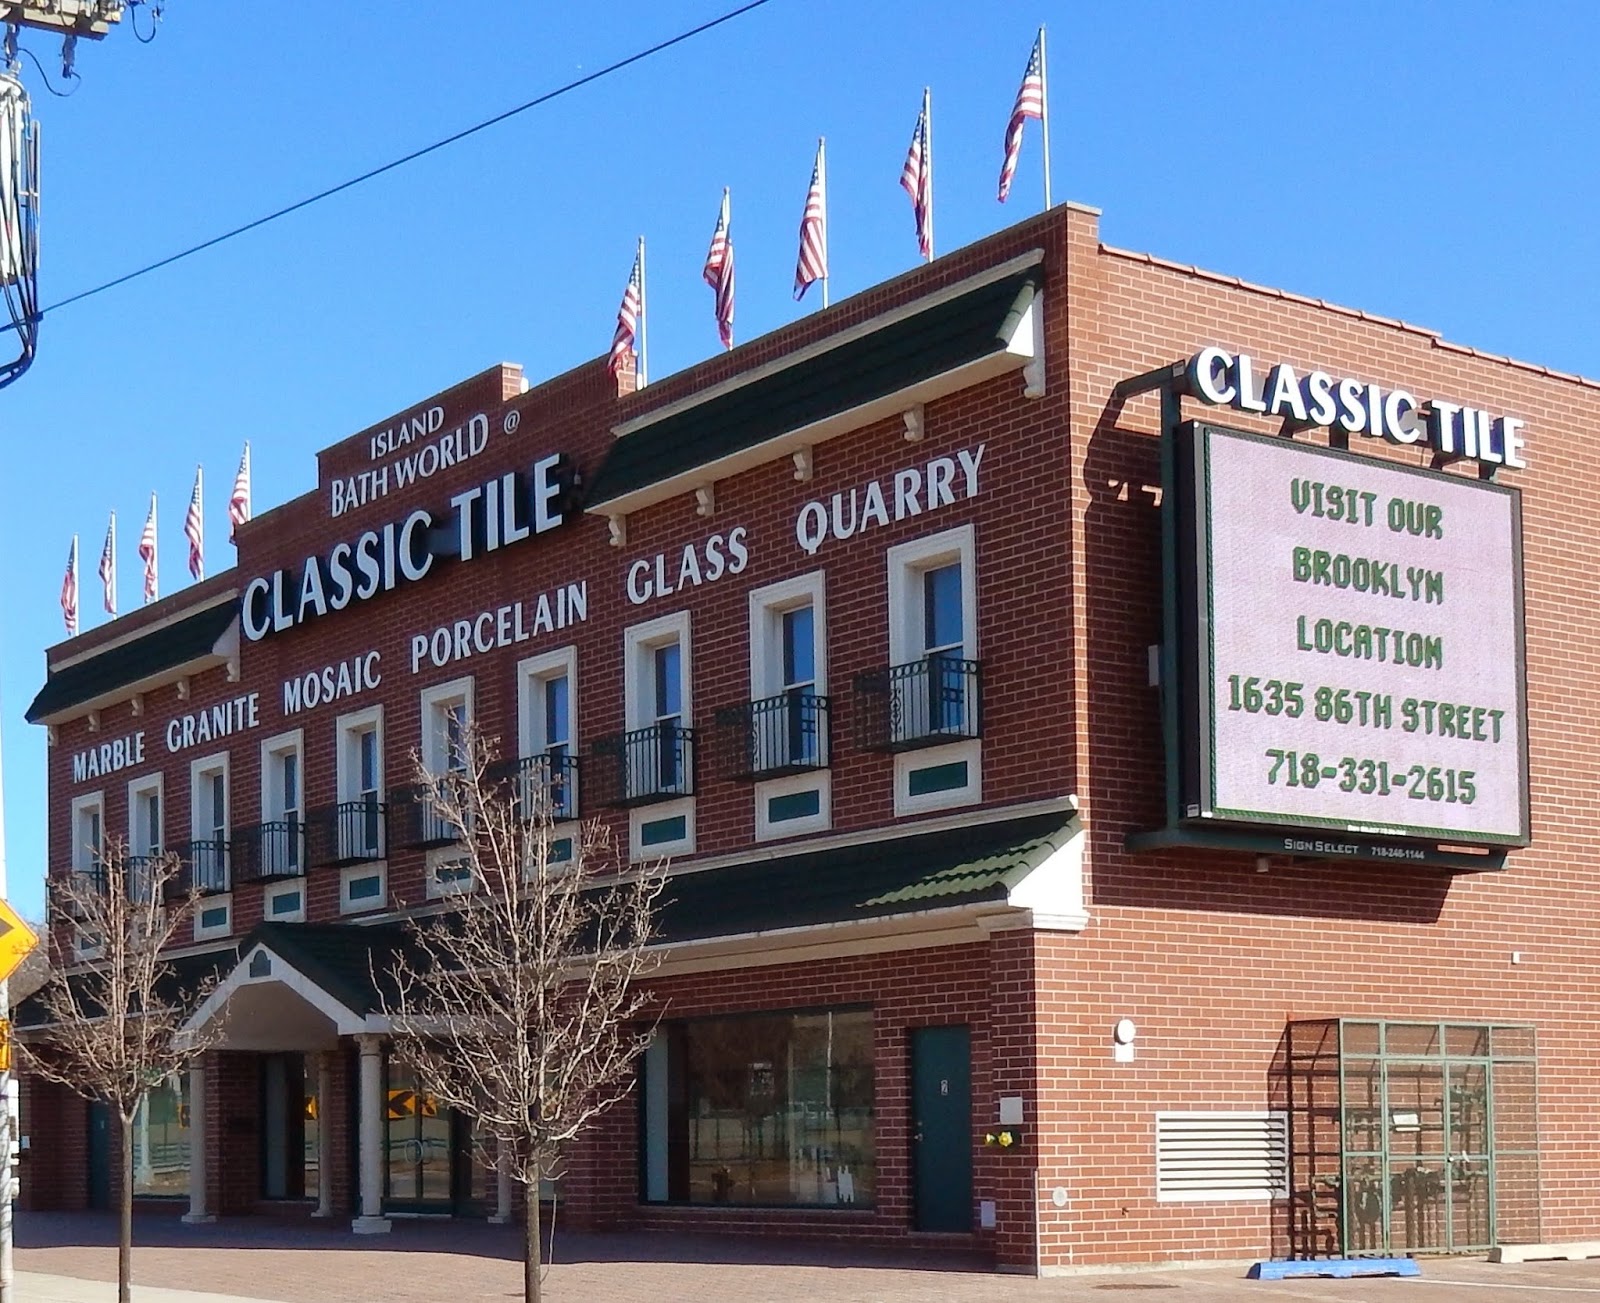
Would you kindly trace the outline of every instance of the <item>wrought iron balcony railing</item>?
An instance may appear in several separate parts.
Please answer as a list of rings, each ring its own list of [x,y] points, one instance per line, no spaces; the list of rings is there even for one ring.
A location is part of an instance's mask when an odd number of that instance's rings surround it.
[[[230,842],[219,839],[197,839],[177,848],[176,853],[180,862],[180,872],[171,881],[176,892],[184,896],[192,889],[203,895],[222,894],[230,889],[229,855]]]
[[[716,758],[720,777],[743,780],[765,779],[829,767],[831,750],[830,699],[807,691],[793,690],[779,695],[718,709],[714,714]]]
[[[305,870],[305,824],[297,818],[283,818],[233,830],[230,851],[232,876],[238,883],[299,877]]]
[[[418,783],[390,790],[388,801],[388,820],[391,842],[396,848],[429,849],[451,844],[460,840],[460,828],[449,819],[431,796],[428,786]]]
[[[306,848],[310,867],[339,866],[382,860],[386,854],[387,838],[387,806],[373,794],[363,799],[341,802],[310,812],[306,820]]]
[[[695,731],[669,720],[597,740],[592,744],[590,778],[600,780],[603,804],[633,806],[674,799],[694,793]]]
[[[123,862],[124,887],[129,901],[138,904],[145,903],[149,898],[157,866],[164,858],[159,850],[144,854],[127,855]]]
[[[533,816],[547,815],[552,822],[576,819],[579,811],[578,798],[579,759],[563,751],[554,751],[499,762],[489,771],[492,781],[506,784],[521,811]]]
[[[903,751],[981,736],[981,662],[935,654],[910,663],[877,668],[857,675],[854,680],[854,708],[857,742],[864,750]]]

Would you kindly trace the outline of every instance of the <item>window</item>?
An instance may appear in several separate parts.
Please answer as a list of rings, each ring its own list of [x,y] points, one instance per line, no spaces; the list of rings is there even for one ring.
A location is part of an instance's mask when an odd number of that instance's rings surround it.
[[[338,859],[342,862],[378,860],[384,856],[383,742],[383,717],[381,705],[340,716],[336,723],[338,804],[335,812]]]
[[[224,754],[195,761],[191,766],[191,838],[186,857],[186,864],[192,885],[202,893],[215,894],[229,890],[229,845],[230,833],[228,792],[229,758]]]
[[[873,1026],[871,1010],[841,1008],[808,1013],[784,1013],[663,1023],[643,1057],[641,1096],[644,1114],[643,1197],[645,1201],[757,1206],[873,1206],[875,1189]]]
[[[305,898],[303,881],[294,881],[267,884],[263,892],[263,917],[264,921],[305,922]]]
[[[630,845],[635,858],[690,852],[694,845],[694,731],[688,723],[692,718],[692,686],[689,612],[680,612],[628,629],[625,634],[625,718],[628,731],[620,738],[609,740],[621,802],[630,806]]]
[[[1282,1112],[1238,1112],[1217,1111],[1156,1113],[1157,1198],[1161,1201],[1210,1201],[1272,1199],[1287,1196],[1288,1148],[1287,1115]]]
[[[136,1109],[131,1138],[134,1195],[141,1198],[150,1197],[174,1198],[187,1196],[191,1135],[187,1072],[169,1078],[145,1092]]]
[[[152,862],[161,856],[163,844],[163,794],[162,775],[156,774],[129,782],[129,850],[125,866],[126,886],[130,899],[143,904],[151,888]]]
[[[366,912],[383,908],[387,904],[386,869],[384,864],[368,862],[345,867],[341,870],[340,903],[341,915]]]
[[[424,690],[421,695],[422,737],[422,756],[424,765],[431,774],[441,775],[464,770],[468,759],[465,749],[466,734],[473,715],[473,679],[467,677]]]
[[[755,823],[758,840],[826,830],[831,822],[831,783],[827,769],[831,759],[830,700],[827,694],[826,631],[823,572],[818,571],[755,590],[750,595],[750,702],[740,710],[719,712],[719,728],[731,723],[744,734],[736,740],[723,733],[723,745],[733,745],[749,774],[754,779]]]
[[[76,798],[71,805],[71,869],[82,874],[99,872],[104,845],[104,794],[97,792]]]
[[[578,817],[576,743],[577,678],[576,649],[569,647],[525,660],[518,665],[519,701],[519,783],[525,800],[541,791],[548,801],[552,820],[561,821]]]
[[[889,665],[885,671],[858,679],[858,704],[869,703],[860,720],[870,720],[872,704],[880,710],[875,746],[895,752],[895,814],[903,816],[981,801],[981,668],[978,659],[974,529],[970,524],[888,549]],[[873,692],[859,694],[863,680],[872,680]]]
[[[299,729],[267,740],[262,744],[262,823],[255,831],[251,850],[257,876],[268,878],[295,876],[302,872],[304,860],[303,734]]]

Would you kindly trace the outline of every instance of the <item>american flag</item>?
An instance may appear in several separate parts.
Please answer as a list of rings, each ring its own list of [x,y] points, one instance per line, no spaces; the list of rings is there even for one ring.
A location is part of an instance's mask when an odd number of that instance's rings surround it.
[[[799,252],[795,277],[794,296],[798,302],[811,284],[828,277],[824,166],[824,144],[820,139],[799,233]]]
[[[197,467],[196,477],[184,524],[184,532],[189,544],[188,567],[192,577],[199,580],[204,578],[202,469]]]
[[[75,637],[79,630],[78,539],[75,535],[72,542],[61,590],[60,601],[65,626],[68,637]]]
[[[925,88],[923,103],[900,179],[900,185],[907,191],[913,205],[920,252],[924,258],[932,258],[932,178],[929,122],[930,114],[930,92]]]
[[[246,441],[231,493],[228,508],[230,523],[230,542],[234,539],[237,526],[251,519],[251,491],[250,448]]]
[[[725,188],[718,219],[703,270],[703,279],[715,290],[715,310],[721,342],[728,349],[733,348],[733,335],[735,280],[735,258],[730,229],[730,208],[729,191]]]
[[[1006,129],[1004,158],[999,181],[998,196],[1000,202],[1006,202],[1017,166],[1021,148],[1025,121],[1030,118],[1042,121],[1044,112],[1044,87],[1040,38],[1036,38],[1024,76]]]
[[[630,276],[620,305],[607,368],[615,376],[635,354],[642,303],[642,246],[634,260]]]
[[[98,567],[98,573],[104,587],[103,605],[105,612],[113,616],[117,614],[115,540],[115,512],[110,515],[107,534]]]
[[[146,603],[155,600],[158,594],[156,507],[156,496],[152,494],[150,510],[136,551],[144,564],[143,596]]]

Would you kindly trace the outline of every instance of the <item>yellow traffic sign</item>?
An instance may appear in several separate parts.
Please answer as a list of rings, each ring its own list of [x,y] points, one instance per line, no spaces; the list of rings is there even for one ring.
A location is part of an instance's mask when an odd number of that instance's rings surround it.
[[[39,938],[6,901],[0,899],[0,981],[4,981],[12,975],[31,951],[37,946]]]
[[[0,1019],[0,1073],[12,1071],[12,1025],[10,1019]]]

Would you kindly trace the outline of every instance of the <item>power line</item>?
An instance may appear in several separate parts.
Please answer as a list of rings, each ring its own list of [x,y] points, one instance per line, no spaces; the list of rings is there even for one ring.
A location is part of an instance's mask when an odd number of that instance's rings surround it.
[[[405,155],[188,248],[49,305],[38,313],[38,318],[171,265],[306,208],[408,164],[534,108],[554,100],[694,38],[767,4],[770,0],[751,0],[743,5],[609,65]],[[17,328],[12,324],[0,328],[0,334]]]

